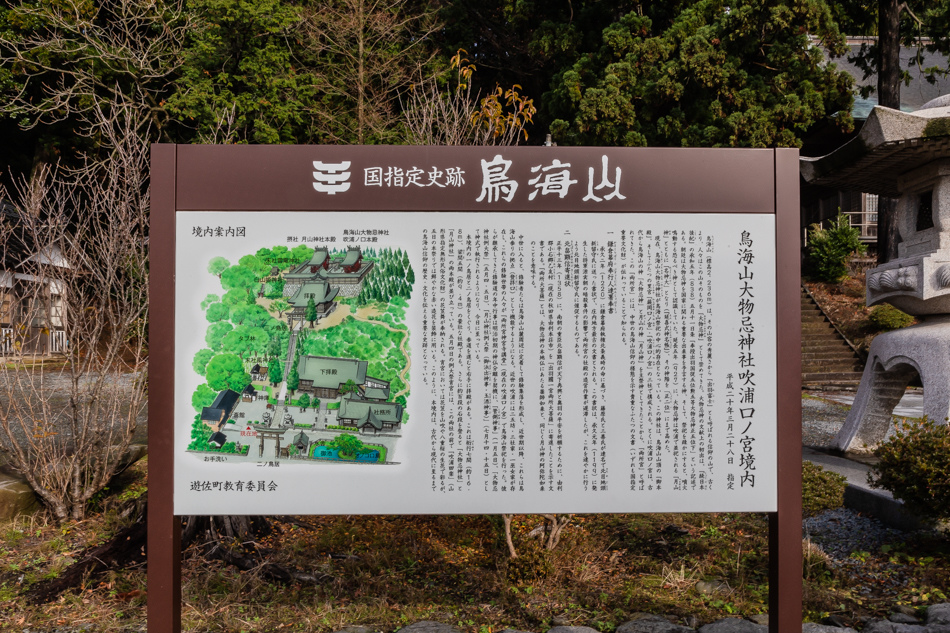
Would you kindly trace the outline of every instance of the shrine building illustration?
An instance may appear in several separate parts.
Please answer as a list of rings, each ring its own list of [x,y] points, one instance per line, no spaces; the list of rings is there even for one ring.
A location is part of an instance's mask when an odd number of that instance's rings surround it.
[[[247,300],[227,304],[214,294],[201,305],[210,317],[203,358],[194,368],[212,384],[221,385],[222,371],[229,377],[228,388],[211,391],[204,384],[191,399],[198,413],[194,418],[188,450],[207,461],[248,461],[268,464],[317,462],[392,463],[391,456],[406,420],[405,397],[409,393],[407,331],[401,323],[413,279],[408,259],[401,250],[386,249],[365,259],[360,246],[348,246],[343,253],[320,246],[281,268],[260,255],[242,258],[237,267],[255,267],[259,286],[247,292]],[[241,353],[244,341],[274,351]],[[215,332],[226,334],[240,327],[240,337],[215,338]],[[221,278],[224,271],[235,267],[226,262],[212,273]],[[373,356],[358,359],[360,349],[374,349]],[[372,375],[370,366],[382,370],[389,380]],[[387,321],[373,321],[373,315],[386,310]],[[380,341],[388,341],[387,352],[380,354]],[[372,343],[363,348],[355,342],[361,338]],[[249,327],[246,323],[249,314],[257,321]],[[345,353],[315,354],[326,349]],[[392,379],[399,385],[394,397]],[[326,319],[341,309],[344,314]]]

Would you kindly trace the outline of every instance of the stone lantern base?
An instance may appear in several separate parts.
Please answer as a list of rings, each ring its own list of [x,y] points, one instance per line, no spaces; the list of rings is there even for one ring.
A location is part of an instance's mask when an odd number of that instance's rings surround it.
[[[843,451],[869,451],[885,440],[892,427],[891,415],[915,374],[919,375],[924,387],[924,412],[927,417],[942,423],[950,416],[950,315],[934,315],[917,325],[879,335],[873,340],[868,359],[854,403],[844,425],[835,438],[834,446]]]

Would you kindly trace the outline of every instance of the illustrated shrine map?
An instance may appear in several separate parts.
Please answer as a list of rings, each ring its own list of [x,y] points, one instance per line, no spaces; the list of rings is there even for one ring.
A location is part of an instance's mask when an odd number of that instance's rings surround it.
[[[387,512],[479,512],[501,500],[515,511],[604,511],[621,503],[636,511],[671,511],[688,502],[694,510],[763,508],[774,497],[775,405],[774,221],[771,215],[745,214],[740,222],[714,214],[347,213],[275,212],[179,212],[176,294],[176,504],[206,513],[239,513],[244,499],[272,513]]]

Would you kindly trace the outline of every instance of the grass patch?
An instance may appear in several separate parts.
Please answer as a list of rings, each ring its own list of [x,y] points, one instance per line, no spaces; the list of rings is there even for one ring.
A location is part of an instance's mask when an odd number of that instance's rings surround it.
[[[243,572],[190,551],[183,556],[183,631],[308,631],[330,633],[352,624],[389,632],[418,620],[434,620],[459,626],[467,633],[508,628],[541,632],[557,622],[585,626],[609,633],[638,611],[682,617],[696,615],[704,624],[727,616],[749,616],[767,610],[767,520],[763,514],[717,514],[652,514],[574,515],[556,551],[545,550],[529,534],[541,524],[538,516],[515,516],[513,538],[521,557],[509,561],[498,516],[318,516],[271,519],[275,531],[261,543],[274,552],[273,561],[332,578],[322,585],[284,584],[269,581],[257,571]],[[21,597],[30,586],[65,569],[86,546],[103,542],[128,522],[121,514],[146,485],[146,467],[141,462],[117,479],[85,520],[57,526],[37,515],[0,526],[0,621],[19,629],[45,629],[91,623],[99,630],[131,630],[145,625],[145,569],[136,568],[108,575],[45,605],[28,605]],[[812,620],[834,613],[851,624],[856,616],[886,616],[897,603],[921,606],[941,601],[950,583],[950,547],[945,536],[917,533],[904,543],[889,543],[878,551],[863,553],[861,569],[844,575],[830,570],[825,555],[812,546],[805,564],[805,610]],[[732,590],[722,595],[701,595],[694,587],[701,580],[725,582]],[[856,592],[857,574],[868,572],[870,593]]]

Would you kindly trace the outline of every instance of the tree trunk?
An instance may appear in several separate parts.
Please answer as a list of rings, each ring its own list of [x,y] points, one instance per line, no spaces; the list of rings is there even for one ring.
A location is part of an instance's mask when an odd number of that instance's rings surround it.
[[[897,212],[897,199],[880,197],[878,201],[878,241],[877,264],[881,265],[897,258],[900,239],[898,231]]]
[[[879,0],[879,29],[878,48],[879,57],[878,70],[878,103],[883,106],[896,109],[900,109],[900,85],[901,73],[899,55],[900,49],[899,22],[900,6],[898,0]]]
[[[879,105],[895,109],[900,109],[900,92],[901,74],[899,54],[900,50],[899,23],[900,5],[898,0],[879,0],[878,31],[878,83],[877,88]],[[881,197],[878,206],[878,232],[877,255],[879,265],[891,260],[897,256],[896,200]]]
[[[513,542],[511,531],[511,522],[514,515],[508,514],[501,515],[503,520],[506,543],[508,547],[510,558],[514,559],[518,558],[518,554]]]

